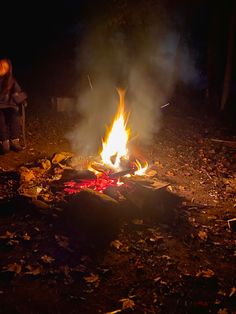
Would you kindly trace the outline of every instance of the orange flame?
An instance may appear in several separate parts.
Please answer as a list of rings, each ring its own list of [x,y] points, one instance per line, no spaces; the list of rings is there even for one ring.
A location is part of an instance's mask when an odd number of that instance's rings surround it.
[[[148,168],[148,164],[146,160],[144,163],[144,165],[142,165],[137,159],[135,162],[136,168],[137,166],[137,169],[134,174],[137,175],[141,176],[145,174],[145,173]]]
[[[105,138],[102,142],[102,151],[100,155],[103,163],[113,168],[120,170],[121,168],[121,159],[129,159],[127,144],[130,138],[131,133],[129,128],[127,128],[128,116],[125,111],[125,90],[119,89],[118,90],[120,102],[119,100],[119,106],[113,122],[109,128],[108,128],[106,133]],[[137,169],[135,172],[136,175],[144,175],[144,174],[148,167],[148,163],[145,161],[142,165],[137,159],[135,163]]]
[[[124,100],[125,94],[125,90],[118,89],[120,100],[118,109],[116,115],[112,124],[110,128],[108,128],[105,138],[102,143],[103,148],[101,154],[102,161],[106,164],[112,167],[119,169],[120,167],[121,158],[128,158],[128,154],[127,143],[129,139],[130,135],[130,130],[126,128],[127,122],[127,116],[125,112],[125,104]]]

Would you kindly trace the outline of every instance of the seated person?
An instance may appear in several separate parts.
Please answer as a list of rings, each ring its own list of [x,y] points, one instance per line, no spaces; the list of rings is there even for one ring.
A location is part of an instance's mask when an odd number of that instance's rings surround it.
[[[20,143],[19,136],[20,138],[21,128],[19,118],[19,103],[17,99],[18,96],[21,91],[20,87],[15,79],[12,74],[12,67],[11,62],[7,59],[0,59],[0,142],[3,154],[8,153],[11,149],[17,152],[23,149]]]

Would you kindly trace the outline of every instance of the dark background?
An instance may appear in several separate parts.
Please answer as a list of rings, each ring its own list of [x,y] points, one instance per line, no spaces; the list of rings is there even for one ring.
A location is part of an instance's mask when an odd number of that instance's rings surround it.
[[[44,1],[28,2],[24,1],[5,4],[1,9],[1,37],[0,52],[1,56],[10,58],[13,64],[15,76],[20,82],[24,89],[28,91],[30,97],[49,97],[53,95],[72,95],[83,74],[76,68],[76,58],[78,58],[78,49],[88,30],[105,21],[108,26],[112,24],[116,29],[120,28],[128,34],[131,29],[135,32],[141,32],[146,24],[152,24],[155,19],[155,10],[162,8],[167,13],[166,17],[179,32],[184,43],[188,45],[195,59],[196,66],[201,74],[201,95],[205,95],[206,91],[211,92],[208,107],[212,111],[218,111],[226,64],[228,35],[231,27],[230,20],[235,7],[234,1],[222,1],[218,4],[210,1],[154,1],[150,0],[137,2],[132,0],[128,1],[123,0],[117,1],[75,1],[69,0],[52,3]],[[231,64],[233,69],[231,77],[229,97],[227,108],[233,108],[235,93],[235,61]],[[147,6],[153,9],[152,20],[148,20],[146,13]],[[131,21],[134,15],[137,15],[137,25]],[[142,27],[138,26],[143,16]],[[200,86],[196,86],[197,92]]]

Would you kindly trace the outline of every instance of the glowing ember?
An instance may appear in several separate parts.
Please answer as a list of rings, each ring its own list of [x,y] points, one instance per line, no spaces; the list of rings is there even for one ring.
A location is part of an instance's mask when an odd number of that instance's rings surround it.
[[[101,154],[102,161],[113,168],[120,169],[121,158],[128,158],[127,142],[128,142],[130,134],[130,130],[126,128],[127,122],[127,118],[125,112],[124,104],[125,90],[118,90],[119,96],[120,98],[119,107],[115,117],[112,126],[108,130],[102,145],[103,148]]]
[[[102,193],[109,187],[113,186],[114,187],[120,186],[123,183],[120,183],[118,178],[110,178],[108,174],[103,173],[96,178],[97,179],[81,180],[80,182],[70,181],[65,183],[66,188],[63,190],[69,194],[73,194],[81,192],[81,190],[88,188],[92,189],[95,191]]]

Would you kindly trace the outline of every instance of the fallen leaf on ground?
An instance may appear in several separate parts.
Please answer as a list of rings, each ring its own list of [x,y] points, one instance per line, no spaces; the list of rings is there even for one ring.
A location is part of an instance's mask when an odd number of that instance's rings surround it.
[[[41,195],[41,198],[44,200],[42,201],[48,202],[52,202],[53,201],[53,197],[52,193],[45,193]]]
[[[115,240],[110,243],[111,246],[116,248],[118,251],[122,246],[124,244],[121,244],[123,243],[118,240]]]
[[[87,268],[86,267],[85,265],[80,264],[76,266],[73,268],[73,271],[80,272],[85,272]]]
[[[24,273],[28,275],[33,275],[35,276],[41,274],[43,270],[42,266],[36,266],[28,265],[27,264],[26,268],[28,271]]]
[[[4,268],[5,271],[14,272],[17,274],[19,274],[21,272],[22,268],[23,267],[19,264],[15,263],[11,264],[10,264],[5,267]]]
[[[63,247],[64,248],[68,248],[69,244],[69,238],[65,236],[59,235],[55,235],[55,238],[59,246]]]
[[[100,282],[99,276],[96,274],[91,273],[90,276],[85,276],[84,279],[87,283],[91,283],[95,285],[95,287],[99,287],[98,286]]]
[[[178,189],[183,192],[184,190],[185,192],[185,187],[180,185],[179,184]]]
[[[214,271],[210,270],[212,269],[206,269],[208,270],[203,270],[198,272],[196,275],[196,277],[200,277],[201,275],[201,277],[210,278],[214,276],[215,275]]]
[[[15,237],[15,232],[6,231],[5,235],[0,236],[0,239],[11,239]]]
[[[120,250],[121,252],[125,253],[129,252],[129,246],[125,245],[127,246],[122,246]]]
[[[22,184],[19,188],[18,190],[19,194],[24,196],[32,198],[36,198],[39,195],[43,188],[40,186],[30,186]]]
[[[70,272],[71,270],[69,266],[67,265],[62,265],[60,268],[60,270],[64,273],[66,277],[70,276]]]
[[[121,299],[120,302],[124,303],[122,305],[122,307],[123,311],[125,309],[131,309],[133,310],[135,306],[135,305],[134,301],[129,298],[123,298],[125,299]]]
[[[161,258],[166,258],[164,259],[170,260],[171,259],[170,256],[166,255],[162,255]]]
[[[230,295],[229,293],[229,297],[231,297],[235,294],[236,290],[236,288],[234,286],[231,290]]]
[[[31,239],[30,234],[29,236],[26,232],[23,236],[23,238],[25,241],[29,241]]]
[[[51,168],[51,164],[50,160],[46,159],[47,160],[42,161],[41,166],[42,164],[43,169],[47,171],[48,170]]]
[[[173,192],[173,189],[171,185],[170,185],[166,188],[171,192]]]
[[[55,154],[52,160],[53,165],[54,164],[57,164],[64,160],[68,159],[69,158],[73,157],[73,154],[68,152],[63,152]]]
[[[19,169],[21,180],[24,181],[28,182],[35,179],[35,175],[34,175],[33,171],[25,167],[22,167]]]
[[[204,231],[199,231],[198,233],[198,237],[202,240],[204,241],[207,240],[207,233]]]
[[[47,255],[43,255],[42,257],[41,255],[41,259],[44,263],[48,263],[48,264],[52,263],[55,259],[52,257]]]

